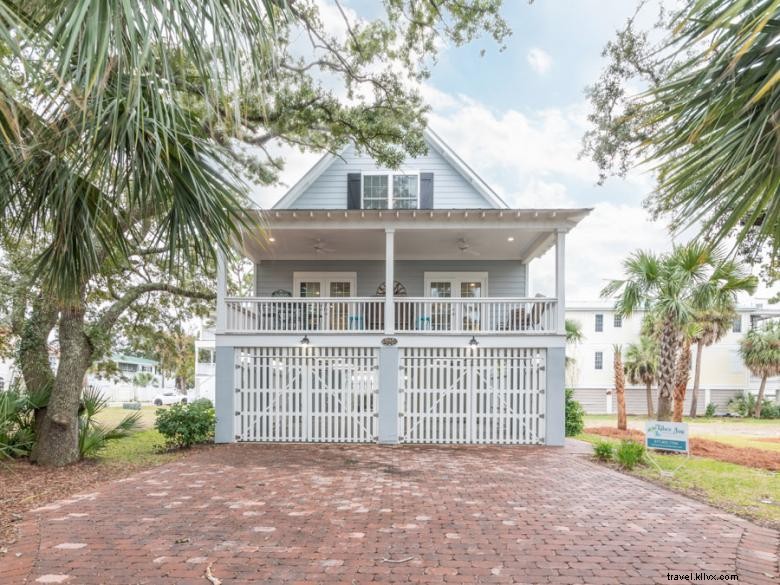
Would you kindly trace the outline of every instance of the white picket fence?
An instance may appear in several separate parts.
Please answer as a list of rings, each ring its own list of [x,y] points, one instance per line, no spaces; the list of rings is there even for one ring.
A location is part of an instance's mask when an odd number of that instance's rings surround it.
[[[378,356],[375,348],[291,347],[257,347],[236,349],[235,395],[236,439],[241,441],[322,442],[371,442],[377,439]]]
[[[530,349],[480,348],[404,348],[401,355],[402,383],[402,410],[399,420],[399,436],[401,441],[408,443],[453,443],[534,444],[543,443],[544,433],[545,350]]]

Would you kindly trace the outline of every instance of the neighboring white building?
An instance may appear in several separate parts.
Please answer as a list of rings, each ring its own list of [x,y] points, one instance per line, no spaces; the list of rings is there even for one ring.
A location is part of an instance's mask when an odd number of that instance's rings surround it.
[[[644,312],[639,312],[630,318],[622,319],[615,315],[612,302],[605,300],[567,303],[566,318],[580,322],[584,337],[583,342],[567,347],[567,355],[575,360],[568,366],[566,378],[567,386],[575,388],[575,397],[589,413],[615,413],[613,364],[614,344],[622,345],[624,353],[627,345],[638,341]],[[739,341],[751,327],[758,326],[765,318],[780,318],[780,307],[768,305],[765,300],[756,299],[750,303],[738,306],[737,315],[731,329],[721,341],[704,349],[702,359],[700,393],[697,403],[697,411],[703,413],[709,401],[715,403],[719,412],[725,412],[728,401],[738,393],[745,391],[756,393],[761,380],[751,375],[738,354]],[[646,391],[644,386],[627,388],[627,408],[630,414],[646,414]],[[780,400],[780,377],[769,379],[766,391],[767,398]],[[691,393],[687,391],[685,413],[689,412]],[[692,372],[695,359],[695,347],[693,347]],[[693,383],[693,372],[689,382],[689,390]],[[654,405],[658,403],[654,388]]]
[[[188,399],[191,401],[198,399],[205,398],[213,402],[215,397],[215,333],[213,328],[202,328],[198,333],[195,343],[195,384],[193,389],[188,392]]]
[[[14,363],[12,360],[6,360],[0,359],[0,391],[8,389],[16,374]]]

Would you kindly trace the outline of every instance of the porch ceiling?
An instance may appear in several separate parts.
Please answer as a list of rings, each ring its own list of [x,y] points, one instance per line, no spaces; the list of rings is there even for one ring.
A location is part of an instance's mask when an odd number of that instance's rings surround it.
[[[468,259],[529,261],[544,254],[554,243],[557,230],[568,231],[589,213],[590,209],[542,210],[410,210],[400,211],[357,210],[353,211],[323,210],[274,210],[262,216],[270,241],[265,241],[254,234],[245,234],[243,253],[254,260],[383,260],[385,256],[385,228],[395,228],[395,256],[397,260],[449,260]]]

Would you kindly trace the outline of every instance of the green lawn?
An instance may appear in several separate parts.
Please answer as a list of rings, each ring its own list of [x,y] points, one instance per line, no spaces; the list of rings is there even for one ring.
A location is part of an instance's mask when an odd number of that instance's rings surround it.
[[[780,526],[780,474],[700,457],[691,457],[684,465],[671,476],[662,474],[660,470],[652,464],[636,468],[632,474],[664,485],[674,490],[708,502],[718,507],[745,517],[771,523],[776,527]],[[663,471],[672,471],[686,460],[681,456],[653,454],[652,458]],[[603,439],[617,444],[618,441],[594,435],[582,434],[576,438],[592,443]]]
[[[144,467],[162,464],[174,459],[182,453],[181,451],[171,452],[164,452],[164,439],[156,429],[148,428],[124,438],[109,442],[107,447],[96,457],[99,462],[109,465]]]
[[[761,427],[767,427],[780,426],[780,420],[776,419],[758,419],[747,417],[743,418],[731,417],[713,417],[709,418],[701,417],[689,417],[685,416],[683,420],[688,423],[706,425],[715,425],[719,424],[730,425],[753,425]],[[617,422],[617,414],[585,414],[585,426],[594,426],[608,422]],[[629,422],[643,422],[649,418],[647,416],[629,415],[627,418]]]
[[[147,406],[142,406],[140,411],[125,409],[118,407],[107,407],[96,416],[97,420],[106,425],[116,426],[126,415],[141,411],[141,424],[143,428],[153,428],[155,420],[155,414],[157,410],[165,407]]]

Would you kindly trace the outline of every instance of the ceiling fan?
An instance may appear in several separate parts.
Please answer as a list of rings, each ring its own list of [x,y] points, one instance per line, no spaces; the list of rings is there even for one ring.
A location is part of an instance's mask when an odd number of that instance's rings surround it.
[[[467,254],[475,256],[480,256],[479,252],[473,249],[471,244],[467,242],[465,238],[459,238],[456,242],[458,248],[462,254]]]
[[[325,246],[327,245],[320,239],[316,239],[313,244],[313,249],[316,254],[331,253],[336,251],[332,249]]]

